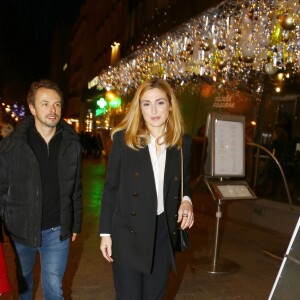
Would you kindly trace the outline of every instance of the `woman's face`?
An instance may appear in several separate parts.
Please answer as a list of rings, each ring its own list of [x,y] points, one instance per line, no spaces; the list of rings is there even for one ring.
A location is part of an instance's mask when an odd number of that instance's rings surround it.
[[[154,88],[144,93],[140,100],[141,113],[142,113],[145,122],[152,135],[156,137],[161,134],[169,114],[171,107],[168,99],[166,93],[158,88]]]

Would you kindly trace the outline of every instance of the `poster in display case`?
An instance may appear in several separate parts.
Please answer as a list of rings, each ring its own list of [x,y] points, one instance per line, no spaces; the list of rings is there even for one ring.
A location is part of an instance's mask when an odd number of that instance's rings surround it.
[[[241,115],[236,115],[220,113],[210,113],[208,117],[206,127],[207,149],[204,171],[206,176],[217,177],[245,177],[245,117]]]

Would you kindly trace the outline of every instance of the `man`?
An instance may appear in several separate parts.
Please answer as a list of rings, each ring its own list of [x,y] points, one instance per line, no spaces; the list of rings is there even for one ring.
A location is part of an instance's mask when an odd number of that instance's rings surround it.
[[[81,227],[82,216],[81,181],[81,147],[78,136],[71,126],[61,119],[62,99],[62,92],[56,84],[48,80],[41,80],[32,84],[27,97],[29,108],[33,116],[26,117],[10,136],[1,141],[0,146],[0,214],[13,241],[21,269],[21,277],[19,283],[19,289],[20,299],[32,299],[33,293],[33,271],[38,250],[40,253],[42,285],[45,299],[63,299],[62,280],[65,271],[69,250],[69,240],[74,241]]]

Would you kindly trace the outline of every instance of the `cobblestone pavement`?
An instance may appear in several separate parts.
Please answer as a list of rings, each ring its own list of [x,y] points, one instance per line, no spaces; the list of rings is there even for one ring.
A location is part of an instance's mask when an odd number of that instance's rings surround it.
[[[238,299],[245,300],[264,300],[268,298],[280,266],[281,261],[264,255],[264,250],[269,250],[282,256],[288,245],[291,236],[267,230],[230,221],[225,218],[221,220],[219,262],[226,258],[238,264],[240,268],[237,272],[214,275],[203,270],[202,262],[204,258],[212,259],[214,247],[215,231],[214,204],[207,192],[199,187],[194,189],[193,197],[195,212],[195,224],[190,233],[192,249],[176,256],[179,275],[171,274],[165,300],[234,300]],[[64,280],[64,287],[65,299],[96,299],[110,300],[115,299],[111,266],[102,259],[99,248],[98,225],[99,208],[104,178],[104,165],[98,160],[85,160],[83,172],[84,200],[84,213],[82,233],[78,237],[76,241],[71,244],[70,254],[67,269]],[[10,294],[4,295],[0,299],[7,300],[18,299],[15,272],[14,254],[7,239],[5,239],[4,246],[5,254],[9,271],[9,276],[14,289]],[[43,299],[41,290],[39,274],[39,265],[37,264],[35,271],[35,278],[36,286],[35,299]]]

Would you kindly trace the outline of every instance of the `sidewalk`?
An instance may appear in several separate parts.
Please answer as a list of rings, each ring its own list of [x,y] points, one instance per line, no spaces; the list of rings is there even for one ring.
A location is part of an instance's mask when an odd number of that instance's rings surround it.
[[[220,258],[230,259],[238,264],[240,268],[237,272],[230,274],[212,275],[204,271],[199,271],[191,266],[197,266],[199,260],[205,257],[212,258],[214,245],[215,231],[214,204],[209,195],[199,187],[194,190],[193,198],[195,210],[195,224],[190,233],[192,244],[192,250],[177,255],[178,275],[172,273],[167,291],[166,300],[231,300],[235,299],[248,300],[267,300],[282,261],[264,255],[263,250],[268,250],[281,256],[285,252],[290,239],[289,235],[281,234],[256,227],[251,227],[222,219],[220,229]],[[70,255],[64,281],[65,299],[96,299],[111,300],[115,299],[111,267],[101,256],[99,248],[98,225],[99,208],[104,178],[104,165],[97,160],[85,160],[84,165],[83,179],[84,193],[84,215],[82,232],[75,242],[71,244]],[[18,299],[15,272],[14,255],[7,240],[4,247],[11,282],[14,288],[13,292],[0,298],[6,300]],[[35,280],[37,287],[35,299],[42,299],[38,265],[35,271]],[[205,215],[203,211],[212,211]]]

